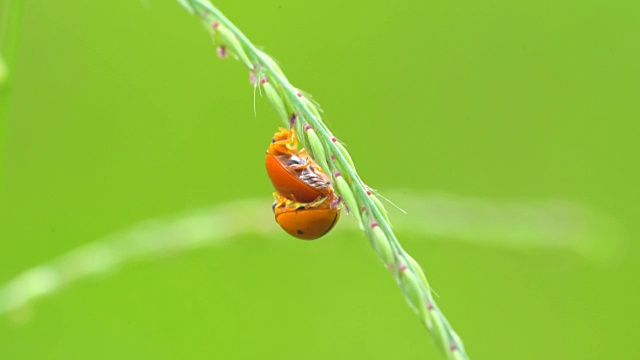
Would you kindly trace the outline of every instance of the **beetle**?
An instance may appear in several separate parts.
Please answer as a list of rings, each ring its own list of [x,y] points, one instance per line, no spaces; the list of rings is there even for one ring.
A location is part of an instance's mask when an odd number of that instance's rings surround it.
[[[266,154],[266,169],[274,188],[287,199],[303,203],[309,203],[334,194],[329,178],[319,166],[309,157],[304,149],[298,151],[295,131],[281,128],[274,136]]]
[[[310,203],[301,203],[293,201],[274,191],[275,201],[273,205],[273,209],[276,221],[286,232],[295,237],[304,240],[313,240],[321,237],[330,231],[338,221],[340,216],[339,198],[332,194],[318,201]]]

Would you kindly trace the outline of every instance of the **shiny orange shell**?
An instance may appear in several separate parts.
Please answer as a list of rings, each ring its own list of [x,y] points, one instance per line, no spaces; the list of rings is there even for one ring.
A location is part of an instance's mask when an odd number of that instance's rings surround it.
[[[311,159],[307,157],[305,150],[297,151],[297,143],[294,132],[281,128],[280,131],[274,135],[272,142],[267,151],[266,160],[266,168],[270,179],[275,189],[282,195],[291,200],[304,203],[309,203],[333,194],[333,189],[329,179],[319,166]]]
[[[278,223],[286,232],[295,237],[305,240],[313,240],[321,237],[330,231],[338,221],[340,216],[340,209],[334,195],[325,199],[318,204],[304,204],[287,201],[280,200],[274,203],[274,208],[275,218]]]
[[[266,166],[269,177],[275,189],[281,194],[291,200],[305,203],[314,201],[334,193],[328,178],[314,163],[310,163],[312,160],[299,157],[295,155],[281,155],[277,156],[267,153],[266,160]]]

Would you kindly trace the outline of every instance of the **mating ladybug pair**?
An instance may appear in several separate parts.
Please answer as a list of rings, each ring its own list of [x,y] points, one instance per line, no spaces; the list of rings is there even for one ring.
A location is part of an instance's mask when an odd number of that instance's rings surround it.
[[[308,157],[304,149],[298,151],[297,142],[294,131],[280,128],[273,138],[266,155],[266,168],[271,181],[275,189],[273,209],[276,220],[281,227],[292,236],[306,240],[316,239],[324,235],[332,229],[340,217],[339,198],[335,195],[329,178],[324,172],[312,159]]]

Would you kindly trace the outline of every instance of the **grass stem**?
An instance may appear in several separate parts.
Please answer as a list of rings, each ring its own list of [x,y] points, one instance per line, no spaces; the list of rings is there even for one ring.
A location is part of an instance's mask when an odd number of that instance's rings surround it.
[[[373,199],[375,196],[359,176],[347,151],[323,122],[317,107],[309,97],[291,84],[271,57],[258,49],[224,14],[206,0],[178,0],[189,12],[197,16],[210,33],[215,44],[221,49],[218,53],[230,54],[238,60],[251,71],[255,79],[254,86],[268,86],[267,97],[287,126],[295,128],[298,134],[305,134],[299,139],[314,158],[332,159],[324,170],[331,175],[333,183],[337,185],[336,192],[345,202],[346,208],[359,220],[361,228],[365,233],[384,264],[390,271],[403,292],[407,301],[431,333],[449,359],[468,359],[463,344],[436,303],[432,291],[420,266],[405,251],[396,237],[387,218],[386,211],[380,202]],[[310,141],[306,135],[307,130],[313,130],[321,142]],[[275,85],[277,92],[270,91],[271,84]],[[391,248],[391,259],[388,252],[380,250]],[[275,100],[273,95],[277,93],[281,97]]]

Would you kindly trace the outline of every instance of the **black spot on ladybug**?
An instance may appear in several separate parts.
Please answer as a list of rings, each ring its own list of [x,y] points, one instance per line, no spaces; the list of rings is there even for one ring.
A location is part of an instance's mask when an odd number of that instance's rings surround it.
[[[298,234],[302,235],[303,233],[303,231],[299,229],[297,231]]]
[[[275,143],[275,138],[272,138],[272,143]]]

